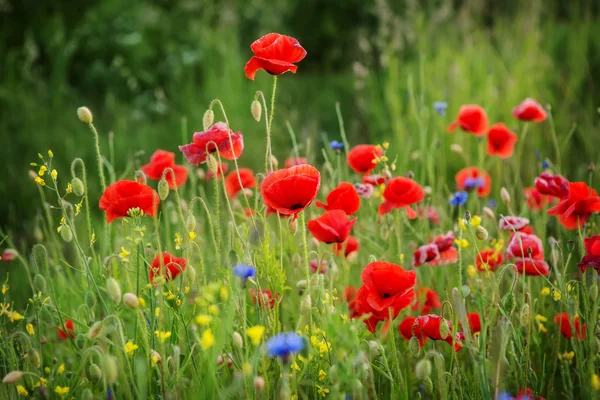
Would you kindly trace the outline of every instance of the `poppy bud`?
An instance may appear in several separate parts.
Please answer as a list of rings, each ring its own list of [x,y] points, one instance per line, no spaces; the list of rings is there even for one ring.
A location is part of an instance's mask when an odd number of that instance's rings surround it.
[[[409,342],[408,346],[410,351],[413,356],[417,357],[420,353],[420,345],[418,340],[416,336],[412,336]]]
[[[85,190],[84,185],[81,179],[75,177],[71,180],[71,184],[73,192],[76,196],[80,197],[84,195]]]
[[[89,366],[89,367],[87,371],[87,376],[89,380],[93,383],[97,383],[101,380],[102,376],[102,372],[100,368],[97,364],[93,363]]]
[[[80,333],[81,334],[78,334],[74,341],[77,348],[81,350],[82,349],[85,347],[87,341],[86,336]]]
[[[494,214],[493,210],[492,210],[488,207],[483,207],[483,211],[484,215],[485,215],[491,219],[493,219],[495,218],[495,214]]]
[[[93,393],[90,388],[86,388],[82,393],[81,396],[81,400],[94,400]]]
[[[265,384],[265,380],[262,376],[258,376],[253,379],[253,385],[254,389],[258,392],[262,392],[264,388]]]
[[[427,195],[431,195],[433,191],[433,190],[431,186],[427,186],[423,187],[424,194]]]
[[[214,119],[214,112],[210,109],[209,109],[204,113],[203,120],[203,127],[204,131],[206,131],[213,125]]]
[[[302,301],[301,304],[301,311],[308,312],[311,310],[312,306],[312,300],[310,295],[306,295]]]
[[[22,378],[23,374],[21,371],[16,370],[10,372],[3,378],[2,383],[7,384],[14,383],[18,381]]]
[[[91,309],[95,308],[96,304],[97,304],[96,300],[96,296],[93,292],[89,291],[88,291],[85,296],[85,304]]]
[[[103,368],[105,377],[108,384],[113,384],[117,380],[118,372],[118,366],[115,357],[108,355],[102,359]]]
[[[519,319],[520,324],[524,327],[528,326],[530,317],[530,312],[529,305],[528,303],[524,303],[522,307],[520,312]]]
[[[161,179],[157,185],[157,189],[160,199],[163,201],[168,197],[169,193],[169,187],[168,183],[165,179]]]
[[[89,339],[94,339],[100,335],[103,329],[103,325],[101,321],[98,321],[93,324],[90,328],[87,335]]]
[[[135,181],[141,184],[146,184],[147,182],[147,178],[144,172],[140,170],[138,170],[135,172],[134,179]]]
[[[61,237],[66,243],[70,243],[71,242],[73,238],[73,234],[72,231],[69,226],[63,225],[61,228],[60,233]]]
[[[470,290],[469,286],[465,285],[464,284],[461,288],[461,292],[464,299],[465,298],[470,294]]]
[[[506,294],[502,299],[500,304],[502,308],[508,315],[512,314],[513,311],[516,305],[513,292],[511,291]]]
[[[215,178],[218,178],[218,162],[216,158],[211,154],[210,153],[207,157],[206,162],[208,168],[210,172],[212,172]]]
[[[241,335],[241,334],[236,331],[234,331],[232,335],[232,337],[233,343],[236,348],[241,349],[243,348],[243,339]]]
[[[375,357],[379,356],[381,354],[382,350],[381,345],[376,341],[372,340],[368,342],[370,356],[374,358]]]
[[[196,169],[196,174],[199,180],[204,180],[206,176],[205,170],[201,168],[197,168],[199,169]]]
[[[480,225],[476,227],[475,234],[478,240],[487,240],[488,238],[488,231],[482,226]]]
[[[41,308],[39,317],[41,321],[42,321],[49,324],[54,322],[53,315],[49,308],[45,306]]]
[[[423,381],[423,385],[425,389],[425,390],[428,394],[432,394],[433,392],[433,383],[430,378],[431,377],[426,377]]]
[[[590,298],[595,302],[598,296],[598,287],[595,281],[591,286],[590,289],[589,294],[590,292]]]
[[[138,297],[134,294],[128,292],[123,295],[123,301],[124,305],[131,309],[137,309],[139,306],[139,301]]]
[[[46,288],[46,281],[44,277],[40,274],[36,274],[33,279],[34,287],[40,292],[45,292]]]
[[[189,214],[186,220],[186,228],[187,232],[191,232],[195,231],[196,224],[196,220],[194,215],[193,214]]]
[[[30,349],[27,354],[27,359],[30,364],[35,368],[37,369],[39,368],[41,364],[41,360],[40,355],[37,350],[33,349]]]
[[[77,115],[80,121],[86,124],[90,125],[93,121],[93,117],[92,113],[90,109],[86,107],[79,107],[77,110]]]
[[[590,172],[591,173],[595,171],[595,166],[594,162],[590,162],[588,166],[588,172]]]
[[[449,328],[448,322],[445,318],[441,320],[439,328],[439,333],[442,338],[444,338],[448,337],[450,331]]]
[[[307,284],[306,280],[301,280],[297,282],[296,286],[300,295],[303,294],[304,290],[306,290]]]
[[[121,300],[121,289],[119,284],[114,278],[110,277],[109,277],[106,282],[106,288],[113,301],[118,304]]]
[[[195,282],[196,276],[196,272],[194,267],[190,265],[189,265],[184,272],[185,278],[186,278],[188,282],[193,283]]]
[[[278,169],[278,164],[279,166],[278,160],[275,156],[271,155],[271,161],[272,165],[275,170]]]
[[[415,374],[419,380],[423,380],[431,375],[432,369],[432,365],[430,361],[426,358],[418,361],[415,368]]]
[[[502,200],[504,204],[509,205],[511,201],[511,197],[508,191],[505,187],[502,187],[500,192],[501,200]]]
[[[251,111],[252,115],[257,122],[259,122],[261,118],[262,108],[260,103],[258,100],[254,100],[251,104]]]
[[[463,152],[463,148],[458,144],[455,143],[451,145],[450,148],[451,151],[457,154],[462,154]]]

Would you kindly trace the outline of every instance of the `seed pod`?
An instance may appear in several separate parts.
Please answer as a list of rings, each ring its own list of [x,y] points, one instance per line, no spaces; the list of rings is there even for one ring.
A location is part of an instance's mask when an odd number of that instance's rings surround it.
[[[312,300],[310,295],[308,293],[304,298],[301,303],[301,311],[308,312],[309,312],[312,307]]]
[[[98,321],[93,324],[90,328],[87,335],[89,339],[94,339],[99,336],[102,332],[103,328],[103,325],[101,321]]]
[[[2,383],[6,384],[13,383],[17,382],[18,381],[22,378],[23,374],[21,371],[16,370],[10,372],[3,378]]]
[[[193,283],[195,282],[196,276],[196,271],[194,267],[190,265],[189,264],[184,272],[184,275],[188,282]]]
[[[76,196],[80,197],[84,195],[85,191],[84,185],[81,179],[75,177],[71,180],[71,184],[73,192]]]
[[[298,268],[301,267],[302,263],[302,259],[300,255],[298,253],[294,253],[292,257],[292,265],[294,268]]]
[[[191,232],[195,231],[196,225],[196,219],[194,215],[193,214],[189,214],[186,220],[186,228],[187,232]]]
[[[87,374],[89,380],[93,383],[97,383],[101,380],[102,376],[102,372],[100,368],[97,364],[93,363],[88,367]]]
[[[449,334],[450,331],[448,322],[445,318],[441,321],[439,329],[440,335],[442,338],[446,338]]]
[[[36,369],[38,369],[39,368],[41,364],[41,360],[40,355],[38,351],[34,349],[30,349],[28,352],[27,359],[30,364]]]
[[[72,241],[73,237],[73,233],[69,226],[65,225],[64,224],[61,228],[60,233],[61,237],[66,243],[70,243]]]
[[[530,312],[529,305],[528,303],[524,303],[522,307],[520,312],[519,319],[521,326],[525,327],[528,326],[530,318]]]
[[[483,207],[483,213],[488,217],[491,219],[494,219],[495,217],[495,215],[492,209],[488,207]]]
[[[479,225],[478,225],[475,231],[475,236],[476,234],[477,239],[482,240],[487,240],[489,235],[488,236],[488,232],[483,226]]]
[[[163,201],[168,197],[169,193],[169,187],[168,183],[165,179],[161,179],[157,185],[157,189],[160,199]]]
[[[433,392],[433,383],[430,378],[431,377],[426,377],[423,381],[423,385],[425,389],[426,392],[431,395]]]
[[[209,109],[204,113],[203,120],[203,127],[204,131],[208,130],[213,123],[214,121],[214,112],[210,109]]]
[[[409,345],[408,346],[410,351],[413,356],[417,357],[420,353],[420,345],[418,339],[414,336],[413,335],[409,341]]]
[[[86,124],[90,125],[93,121],[93,117],[92,113],[90,109],[86,107],[79,107],[77,110],[77,115],[80,121]]]
[[[82,349],[86,346],[87,339],[85,334],[79,333],[76,337],[74,342],[77,348],[81,350]]]
[[[382,350],[381,345],[376,341],[372,340],[368,342],[369,350],[369,355],[372,357],[376,357],[380,355]]]
[[[511,201],[511,197],[508,191],[505,187],[502,187],[500,193],[501,198],[504,204],[509,205]]]
[[[415,368],[415,374],[419,380],[423,380],[431,375],[432,369],[432,365],[429,359],[425,358],[418,361]]]
[[[513,292],[509,292],[502,298],[501,302],[501,306],[504,311],[509,315],[512,314],[513,311],[516,305],[516,304]]]
[[[455,144],[455,143],[450,145],[450,150],[455,153],[457,154],[461,154],[463,153],[463,149],[459,144]]]
[[[97,304],[96,297],[95,293],[88,291],[85,296],[85,304],[91,309],[95,308]]]
[[[44,277],[40,274],[36,274],[33,279],[34,287],[40,292],[45,292],[46,288],[46,281]]]
[[[232,337],[233,343],[236,348],[241,349],[243,348],[243,339],[240,333],[236,331],[234,333],[233,331]]]
[[[251,111],[252,115],[257,122],[259,122],[261,118],[262,110],[262,108],[260,103],[258,100],[254,100],[251,104]]]
[[[121,300],[121,289],[119,283],[118,283],[115,278],[109,277],[106,282],[106,288],[113,301],[118,304]]]
[[[123,301],[124,305],[131,309],[135,309],[139,308],[139,301],[138,297],[134,294],[128,292],[123,295]]]
[[[81,396],[81,400],[94,400],[93,393],[91,389],[87,388],[82,392]]]
[[[113,384],[117,380],[118,374],[118,367],[117,362],[115,357],[108,355],[103,358],[103,369],[106,380],[108,384]]]

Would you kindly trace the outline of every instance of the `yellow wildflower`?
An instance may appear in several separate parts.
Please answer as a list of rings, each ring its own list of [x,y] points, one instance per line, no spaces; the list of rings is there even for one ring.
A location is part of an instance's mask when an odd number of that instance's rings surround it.
[[[58,175],[58,173],[56,169],[53,169],[51,172],[51,176],[53,180],[56,180]]]
[[[18,395],[26,397],[29,395],[28,391],[21,385],[17,385],[17,391]]]
[[[53,158],[53,152],[50,150],[49,149],[47,153],[50,158]]]
[[[142,307],[146,307],[146,303],[144,299],[141,297],[138,298],[140,306]]]
[[[189,240],[192,241],[197,237],[196,233],[194,231],[190,231],[189,234]]]
[[[467,230],[466,226],[464,222],[464,219],[460,218],[458,220],[458,224],[459,228],[463,231],[465,231]]]
[[[229,300],[228,299],[228,291],[227,287],[223,286],[220,290],[220,297],[225,301]]]
[[[596,390],[600,390],[600,377],[598,374],[594,374],[592,377],[592,387]]]
[[[242,371],[243,371],[245,375],[251,375],[253,370],[252,365],[249,363],[243,363],[242,366]]]
[[[318,390],[318,394],[322,396],[323,397],[327,397],[327,396],[330,391],[328,388],[322,387],[318,385],[317,386]]]
[[[175,235],[175,247],[177,250],[181,249],[183,242],[183,240],[180,234],[177,232]]]
[[[294,362],[291,366],[291,368],[297,371],[300,371],[301,369],[297,362]]]
[[[160,315],[161,310],[160,307],[156,307],[154,313],[155,313],[155,317],[157,317],[157,319]]]
[[[81,201],[80,202],[76,204],[75,209],[75,216],[79,215],[80,212],[83,204],[83,200]]]
[[[467,266],[467,272],[469,276],[471,278],[475,276],[477,272],[477,268],[472,264],[471,264]]]
[[[41,177],[37,177],[34,179],[35,183],[39,184],[41,186],[45,186],[45,182],[44,179],[40,178]]]
[[[70,388],[68,387],[56,386],[55,391],[56,394],[61,398],[62,398],[68,393]]]
[[[550,288],[546,287],[545,287],[541,290],[540,294],[544,296],[546,296],[550,294],[551,292]]]
[[[559,359],[564,360],[571,361],[574,357],[575,354],[574,351],[570,351],[572,352],[567,352],[560,354],[559,352],[558,357]]]
[[[213,304],[208,307],[208,312],[213,315],[216,316],[219,314],[219,310],[217,306]]]
[[[136,351],[134,350],[138,349],[138,345],[133,343],[132,341],[128,341],[125,345],[125,350],[127,354],[131,356]]]
[[[201,346],[203,350],[207,350],[213,346],[215,342],[215,338],[214,335],[210,329],[206,329],[199,340],[200,346]]]
[[[19,313],[15,311],[11,311],[8,315],[12,323],[13,322],[25,319],[24,318],[24,316]]]
[[[481,217],[477,215],[475,215],[471,217],[470,222],[471,226],[475,227],[474,228],[478,227],[481,223]]]
[[[122,259],[126,259],[131,253],[128,251],[123,247],[121,247],[121,252],[119,253],[119,257]]]
[[[465,239],[463,238],[459,238],[461,239],[456,239],[454,240],[455,244],[462,248],[466,248],[469,246],[469,242]]]
[[[26,325],[26,329],[29,335],[33,336],[35,333],[35,331],[33,325],[30,323]]]
[[[64,372],[65,368],[64,363],[60,363],[62,364],[58,367],[57,371],[58,375],[62,375]]]
[[[213,318],[212,316],[203,314],[201,314],[197,316],[195,320],[198,325],[202,325],[204,326],[209,325]]]
[[[556,289],[555,288],[552,292],[553,299],[556,301],[558,301],[560,300],[562,296],[560,291]]]
[[[163,343],[171,336],[171,332],[169,331],[160,331],[156,330],[155,333],[156,337],[160,340],[161,343]]]
[[[34,388],[41,387],[39,386],[45,387],[47,384],[47,379],[40,377],[38,381],[34,384]],[[46,370],[46,373],[49,373],[49,368],[47,372]]]
[[[2,286],[2,294],[4,295],[9,289],[8,285],[4,284]]]
[[[67,184],[66,193],[68,194],[72,193],[72,184],[70,183]]]
[[[327,373],[323,370],[321,369],[319,372],[319,379],[320,381],[324,381],[325,377],[326,379]]]
[[[265,327],[260,325],[256,325],[258,326],[254,326],[247,329],[246,334],[250,337],[251,341],[255,346],[259,345],[265,332]]]
[[[44,176],[45,172],[47,171],[47,167],[45,165],[41,165],[39,170],[38,173],[39,177]]]

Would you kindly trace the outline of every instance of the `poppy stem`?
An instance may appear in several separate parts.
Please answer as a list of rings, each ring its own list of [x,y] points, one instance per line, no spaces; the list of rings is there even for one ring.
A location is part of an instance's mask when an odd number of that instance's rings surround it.
[[[265,169],[268,176],[268,173],[273,170],[271,144],[271,132],[274,113],[277,84],[277,75],[274,76],[271,99],[271,104],[269,114],[269,121],[267,126],[266,139]]]

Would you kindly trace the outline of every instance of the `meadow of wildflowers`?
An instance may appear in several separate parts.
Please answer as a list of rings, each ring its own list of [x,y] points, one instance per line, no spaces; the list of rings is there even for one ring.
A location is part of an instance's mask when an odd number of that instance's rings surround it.
[[[325,148],[308,151],[302,136],[292,133],[293,157],[279,161],[273,154],[273,120],[277,118],[277,97],[300,70],[307,50],[293,37],[271,33],[252,42],[243,74],[256,83],[256,95],[248,100],[248,111],[265,132],[264,146],[244,148],[244,129],[218,98],[209,103],[199,127],[182,127],[167,149],[157,149],[137,171],[115,171],[99,140],[99,126],[90,109],[81,106],[76,116],[94,139],[95,164],[44,148],[31,163],[30,184],[38,186],[43,216],[34,247],[18,250],[9,234],[1,236],[2,260],[26,270],[27,282],[3,281],[0,302],[1,398],[146,399],[248,398],[267,399],[537,399],[600,398],[600,342],[597,275],[600,270],[600,234],[596,221],[600,200],[595,188],[593,162],[584,173],[569,172],[561,163],[561,149],[550,108],[529,97],[513,107],[509,121],[490,121],[484,107],[476,104],[414,104],[419,126],[430,126],[418,132],[419,157],[413,157],[392,137],[381,143],[350,143],[345,133],[343,108],[336,106],[339,132]],[[543,131],[554,152],[542,161],[524,154],[525,143]],[[439,155],[451,152],[461,158],[461,169],[451,177]],[[10,296],[26,284],[33,293],[26,307],[16,308]],[[247,169],[247,160],[260,158],[261,170]],[[55,168],[56,159],[72,160],[70,169]],[[524,169],[536,178],[526,181]]]

